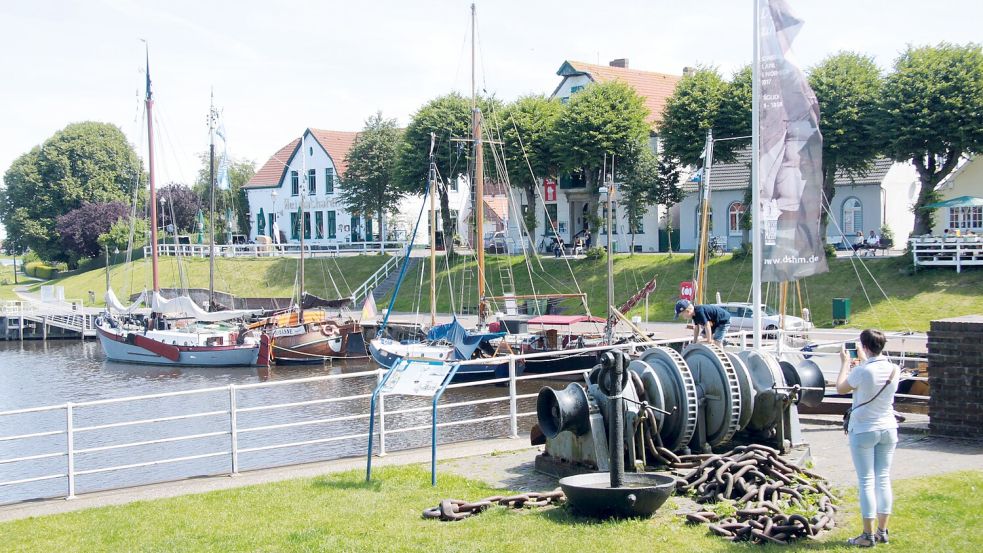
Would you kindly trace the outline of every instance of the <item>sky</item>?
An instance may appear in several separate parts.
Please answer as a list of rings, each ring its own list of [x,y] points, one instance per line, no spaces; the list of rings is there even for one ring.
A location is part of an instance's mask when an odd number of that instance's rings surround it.
[[[431,98],[455,90],[467,94],[470,88],[470,0],[238,1],[47,0],[42,2],[2,2],[0,13],[0,170],[71,122],[90,120],[114,123],[123,130],[142,157],[147,157],[142,107],[146,39],[149,49],[161,142],[158,147],[159,182],[192,182],[198,165],[196,156],[208,148],[207,116],[211,91],[224,117],[231,156],[261,163],[308,127],[355,131],[377,110],[405,125],[414,111]],[[556,71],[566,59],[605,64],[614,58],[628,58],[631,68],[679,74],[684,66],[717,66],[726,76],[751,61],[752,0],[566,0],[485,0],[477,4],[477,79],[479,89],[507,101],[525,94],[549,94],[559,82]],[[976,0],[891,0],[788,0],[805,25],[792,47],[802,67],[810,67],[834,52],[852,50],[870,55],[886,71],[907,45],[978,42],[982,39],[983,3]]]

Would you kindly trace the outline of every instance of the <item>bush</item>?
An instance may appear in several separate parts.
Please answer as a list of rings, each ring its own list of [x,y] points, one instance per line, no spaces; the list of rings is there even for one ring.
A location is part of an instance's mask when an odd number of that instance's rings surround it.
[[[824,247],[825,254],[826,258],[836,258],[836,249],[834,245],[827,243]]]
[[[744,242],[740,247],[736,248],[732,251],[732,259],[742,259],[751,255],[752,251],[752,247],[750,243]]]
[[[592,247],[586,251],[584,255],[586,260],[591,261],[597,261],[605,259],[606,253],[605,249],[601,247]]]
[[[57,275],[58,269],[54,267],[47,265],[40,261],[32,261],[24,265],[24,272],[29,276],[45,279],[52,279]]]

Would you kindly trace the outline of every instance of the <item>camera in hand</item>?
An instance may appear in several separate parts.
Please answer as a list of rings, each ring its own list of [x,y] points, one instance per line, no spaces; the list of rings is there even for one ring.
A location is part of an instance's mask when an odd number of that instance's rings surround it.
[[[846,342],[845,348],[848,352],[850,359],[858,359],[857,346],[857,342]]]

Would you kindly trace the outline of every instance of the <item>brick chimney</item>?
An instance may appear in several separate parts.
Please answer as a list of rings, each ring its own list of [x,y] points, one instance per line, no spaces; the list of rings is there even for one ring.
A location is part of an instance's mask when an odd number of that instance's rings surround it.
[[[628,69],[628,58],[620,58],[618,59],[614,59],[609,62],[609,66],[614,67]]]
[[[689,76],[695,74],[696,70],[696,68],[688,66],[687,66],[683,68],[683,76]]]

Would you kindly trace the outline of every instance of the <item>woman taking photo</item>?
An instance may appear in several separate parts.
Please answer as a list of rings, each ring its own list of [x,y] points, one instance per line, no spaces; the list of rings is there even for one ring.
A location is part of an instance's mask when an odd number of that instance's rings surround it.
[[[885,334],[877,330],[867,329],[860,334],[860,347],[855,347],[858,363],[854,367],[848,347],[841,350],[841,368],[835,385],[839,394],[853,393],[853,401],[847,430],[852,458],[858,477],[859,499],[864,532],[849,540],[849,544],[864,547],[873,547],[877,542],[888,543],[888,520],[891,513],[893,500],[890,478],[891,463],[898,439],[893,407],[900,369],[881,354],[886,342]],[[875,514],[877,526],[875,534]]]

